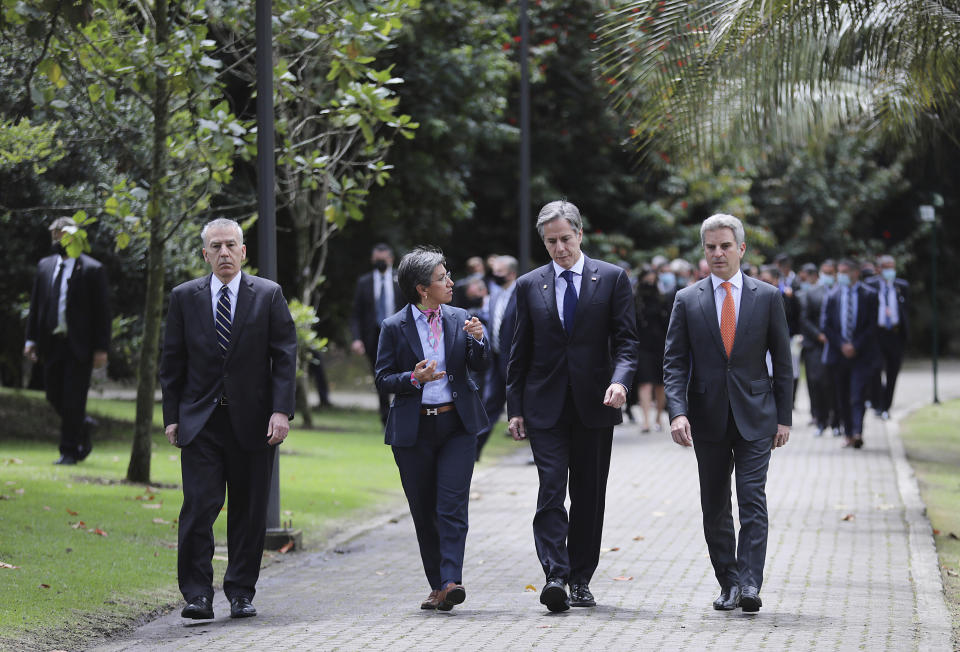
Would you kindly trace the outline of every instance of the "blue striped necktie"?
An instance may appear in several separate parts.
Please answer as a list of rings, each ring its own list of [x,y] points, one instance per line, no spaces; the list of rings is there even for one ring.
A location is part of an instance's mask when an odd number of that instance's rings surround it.
[[[221,290],[217,304],[215,323],[218,343],[222,353],[225,355],[229,346],[230,341],[231,319],[231,304],[227,286],[223,286]]]

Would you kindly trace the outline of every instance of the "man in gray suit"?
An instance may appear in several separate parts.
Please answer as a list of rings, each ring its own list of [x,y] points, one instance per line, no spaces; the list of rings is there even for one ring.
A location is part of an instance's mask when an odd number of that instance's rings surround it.
[[[712,275],[677,293],[667,333],[664,360],[664,382],[672,436],[678,445],[694,447],[698,465],[705,538],[722,594],[712,604],[717,610],[759,611],[768,526],[765,485],[771,450],[788,443],[792,414],[793,379],[789,336],[783,303],[778,288],[754,280],[740,272],[740,263],[746,249],[743,225],[738,218],[722,214],[709,217],[701,226],[701,240]],[[735,534],[731,502],[731,471],[735,473],[740,521],[739,543]],[[771,378],[766,365],[766,352],[771,352],[773,371]]]

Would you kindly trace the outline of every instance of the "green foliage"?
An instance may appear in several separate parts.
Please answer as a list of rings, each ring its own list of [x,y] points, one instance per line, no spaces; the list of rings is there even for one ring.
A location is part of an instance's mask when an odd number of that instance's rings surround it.
[[[48,165],[62,159],[67,154],[63,150],[63,143],[57,138],[58,122],[33,125],[27,117],[18,122],[0,119],[0,170],[7,170],[22,163],[31,163],[34,174],[39,175],[46,171]]]
[[[297,334],[298,376],[303,376],[314,354],[321,352],[327,346],[328,338],[321,338],[316,331],[316,326],[319,321],[316,311],[313,307],[304,304],[294,299],[288,302],[288,306],[295,325]]]

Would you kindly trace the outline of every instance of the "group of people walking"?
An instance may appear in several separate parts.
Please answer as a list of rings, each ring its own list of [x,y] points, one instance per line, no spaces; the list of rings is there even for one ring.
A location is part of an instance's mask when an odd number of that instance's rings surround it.
[[[802,336],[813,415],[820,433],[834,423],[854,448],[862,445],[863,409],[868,398],[881,414],[889,410],[907,326],[907,285],[895,277],[894,260],[885,256],[873,281],[860,281],[860,268],[848,260],[802,269],[802,280],[762,269],[759,279],[744,273],[745,233],[739,218],[714,214],[701,224],[702,265],[679,284],[674,271],[650,266],[633,282],[625,268],[590,258],[581,251],[583,223],[576,205],[560,199],[542,207],[535,226],[551,262],[520,276],[516,259],[500,255],[490,261],[493,286],[456,285],[438,248],[419,247],[404,255],[394,271],[392,249],[378,244],[371,256],[375,269],[358,284],[352,323],[354,352],[369,357],[381,399],[381,414],[413,520],[429,592],[420,607],[447,611],[467,599],[463,570],[471,476],[479,451],[505,407],[511,437],[529,441],[540,484],[533,520],[534,547],[545,577],[539,600],[550,612],[597,605],[589,584],[598,565],[614,426],[621,423],[628,398],[637,391],[644,406],[662,399],[674,442],[694,449],[698,466],[704,534],[720,590],[714,609],[760,610],[768,525],[765,485],[771,453],[790,441],[796,375],[790,335]],[[240,225],[219,218],[204,226],[202,254],[212,273],[176,287],[171,294],[160,366],[165,432],[170,444],[181,448],[184,501],[178,524],[178,576],[186,618],[213,618],[213,524],[229,491],[228,565],[223,585],[234,617],[251,617],[264,541],[266,505],[276,448],[288,435],[294,408],[296,331],[279,285],[241,271],[246,252]],[[60,250],[38,268],[25,353],[33,356],[38,341],[52,371],[72,356],[82,360],[86,377],[107,343],[66,320],[72,311],[62,278],[66,258]],[[60,463],[74,463],[90,452],[82,430],[83,410],[47,391],[65,420]],[[90,275],[91,288],[99,288],[99,266],[81,257],[66,273]],[[734,528],[730,482],[736,482],[740,530]],[[458,291],[468,307],[451,305]],[[73,340],[83,335],[84,348],[78,352]]]

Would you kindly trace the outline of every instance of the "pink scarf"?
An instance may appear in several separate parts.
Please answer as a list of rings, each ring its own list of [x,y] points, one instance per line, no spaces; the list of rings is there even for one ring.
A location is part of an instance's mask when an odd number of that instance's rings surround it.
[[[443,339],[443,333],[440,306],[436,309],[429,309],[419,304],[416,306],[427,318],[429,329],[427,340],[429,345],[433,348],[434,352],[438,352],[440,348],[440,344]]]

